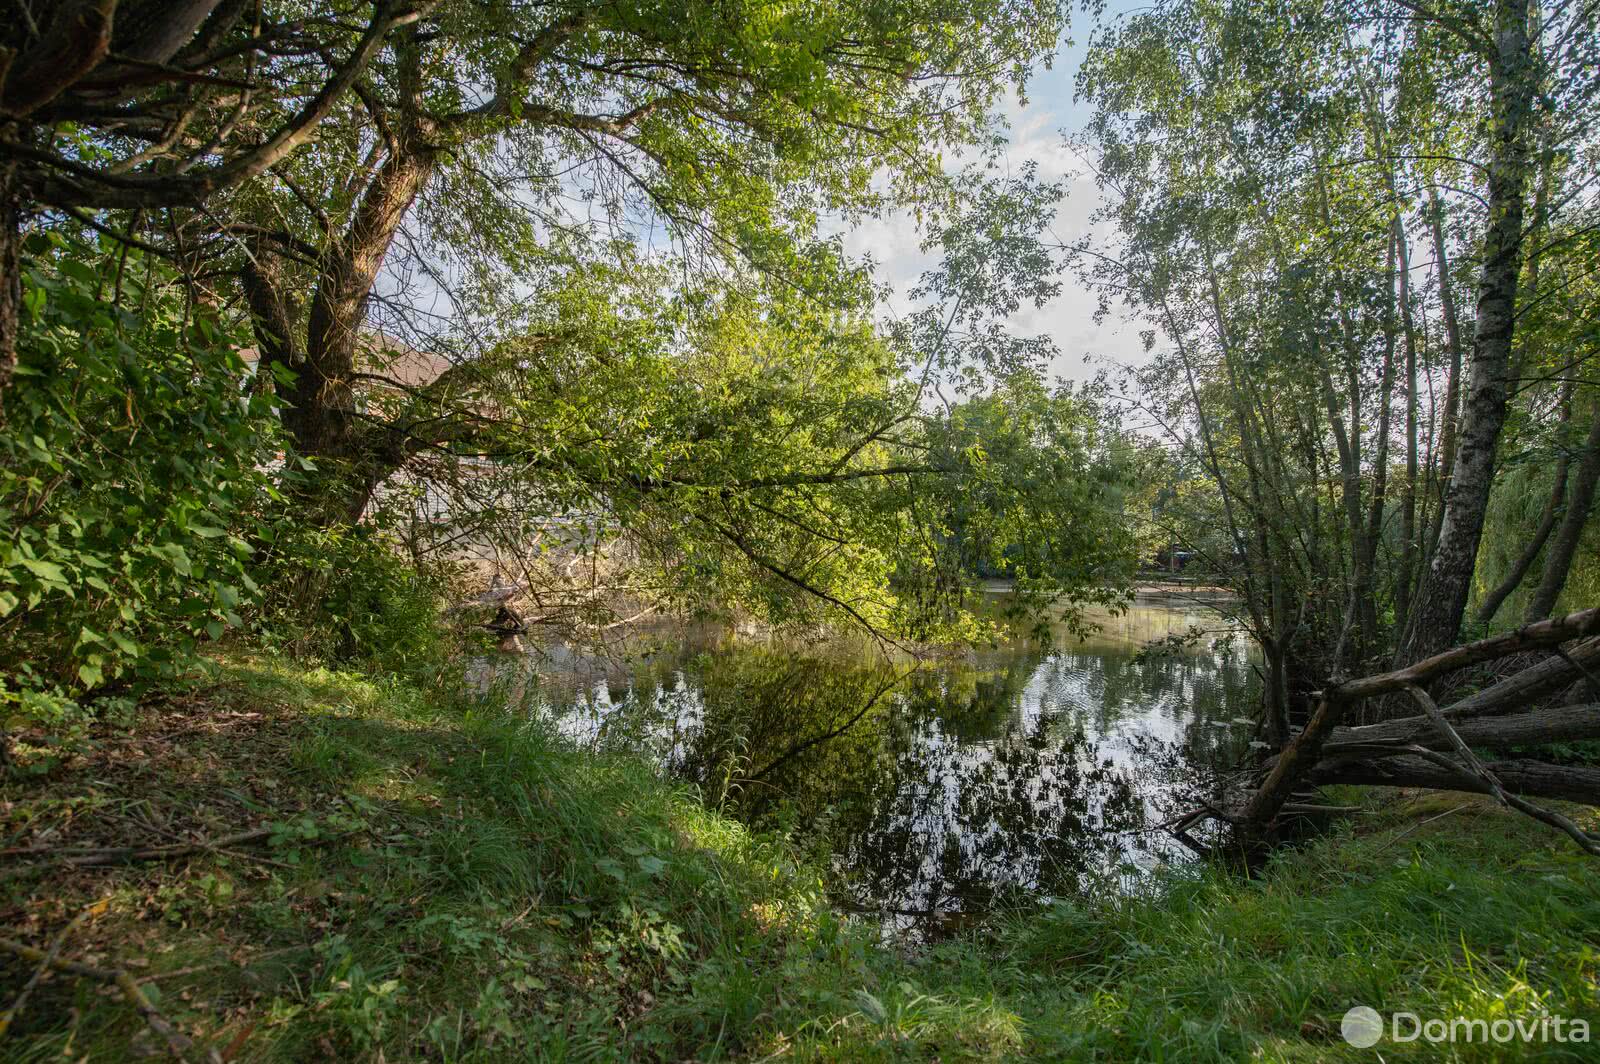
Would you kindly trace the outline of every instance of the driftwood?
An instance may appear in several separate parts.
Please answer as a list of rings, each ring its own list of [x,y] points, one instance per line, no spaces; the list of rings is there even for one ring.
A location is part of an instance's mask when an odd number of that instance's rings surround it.
[[[1600,704],[1569,706],[1496,716],[1580,681],[1600,687],[1600,609],[1591,609],[1526,626],[1506,634],[1459,646],[1400,669],[1335,684],[1313,695],[1317,706],[1305,727],[1262,767],[1258,787],[1243,794],[1239,806],[1226,810],[1204,808],[1181,820],[1184,830],[1209,815],[1232,824],[1259,846],[1307,784],[1362,783],[1423,787],[1488,794],[1503,804],[1565,832],[1586,851],[1600,858],[1600,841],[1560,813],[1531,804],[1526,797],[1548,797],[1600,804],[1600,770],[1523,760],[1482,762],[1472,747],[1498,748],[1600,737]],[[1463,668],[1539,649],[1553,655],[1441,711],[1426,689],[1429,683]],[[1357,728],[1340,727],[1351,708],[1367,699],[1404,693],[1424,711],[1420,715]],[[1583,639],[1567,650],[1561,644]]]

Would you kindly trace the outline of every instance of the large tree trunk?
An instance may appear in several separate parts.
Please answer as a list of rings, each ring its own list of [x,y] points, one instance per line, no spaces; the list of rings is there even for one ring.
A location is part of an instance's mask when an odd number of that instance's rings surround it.
[[[1564,587],[1592,508],[1597,486],[1600,481],[1600,408],[1596,415],[1584,444],[1585,448],[1559,530],[1550,546],[1539,585],[1525,615],[1525,622],[1541,620],[1551,613]]]
[[[312,459],[317,468],[307,474],[300,495],[310,519],[328,525],[359,521],[376,488],[404,458],[389,427],[364,421],[357,410],[356,381],[362,357],[367,301],[386,254],[411,205],[433,173],[435,161],[431,150],[400,151],[389,159],[367,189],[348,231],[336,240],[325,257],[306,318],[303,345],[297,341],[298,313],[268,269],[252,266],[243,273],[265,366],[281,361],[296,373],[292,384],[280,391],[287,404],[282,418],[298,454]]]
[[[1490,57],[1490,88],[1494,130],[1488,194],[1489,214],[1479,283],[1477,313],[1460,444],[1447,494],[1439,540],[1397,661],[1414,662],[1441,650],[1455,641],[1467,605],[1490,492],[1498,443],[1507,412],[1511,358],[1522,251],[1526,191],[1530,169],[1529,146],[1536,89],[1529,31],[1530,0],[1501,0],[1497,3],[1494,47]]]

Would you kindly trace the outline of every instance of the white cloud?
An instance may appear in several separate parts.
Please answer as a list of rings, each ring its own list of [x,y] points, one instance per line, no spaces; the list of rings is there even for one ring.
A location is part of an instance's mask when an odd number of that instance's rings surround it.
[[[1052,230],[1056,239],[1065,244],[1090,232],[1093,215],[1103,202],[1089,167],[1068,143],[1062,132],[1082,125],[1087,113],[1072,101],[1072,82],[1080,52],[1070,45],[1059,54],[1054,70],[1041,72],[1032,82],[1026,106],[1013,95],[1003,113],[1011,130],[1007,160],[1016,168],[1029,161],[1036,163],[1041,179],[1065,181],[1067,188]],[[1018,334],[1050,336],[1060,352],[1049,368],[1051,375],[1082,381],[1095,375],[1104,361],[1138,364],[1148,359],[1136,325],[1113,316],[1102,324],[1095,321],[1097,297],[1069,273],[1063,275],[1061,295],[1042,307],[1025,306],[1011,321]],[[888,312],[901,315],[913,308],[909,293],[922,273],[935,264],[934,257],[922,252],[916,221],[905,213],[858,224],[843,235],[846,251],[854,257],[872,256],[879,279],[894,289]]]

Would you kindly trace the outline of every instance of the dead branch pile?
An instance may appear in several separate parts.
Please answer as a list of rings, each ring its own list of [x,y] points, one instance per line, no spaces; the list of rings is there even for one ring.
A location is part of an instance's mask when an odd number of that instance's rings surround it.
[[[1281,818],[1295,814],[1308,788],[1325,784],[1381,785],[1481,793],[1568,834],[1585,851],[1600,857],[1600,840],[1559,812],[1534,804],[1529,798],[1555,799],[1600,805],[1600,768],[1559,764],[1524,757],[1486,760],[1477,751],[1527,748],[1600,737],[1600,608],[1528,625],[1510,633],[1459,646],[1400,669],[1334,684],[1314,694],[1316,707],[1306,725],[1254,774],[1251,785],[1223,807],[1207,806],[1177,819],[1176,828],[1185,832],[1206,818],[1227,822],[1248,841],[1260,842],[1274,837]],[[1532,662],[1478,692],[1441,709],[1429,693],[1429,687],[1469,667],[1516,657]],[[1343,725],[1366,700],[1399,695],[1410,698],[1420,713],[1357,728]],[[1537,704],[1562,692],[1584,699],[1556,705]],[[1526,657],[1530,651],[1543,652],[1543,659]]]

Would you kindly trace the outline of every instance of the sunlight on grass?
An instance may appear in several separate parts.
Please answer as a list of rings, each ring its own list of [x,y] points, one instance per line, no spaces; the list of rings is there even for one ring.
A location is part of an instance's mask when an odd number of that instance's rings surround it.
[[[446,1060],[760,1058],[843,1061],[1041,1059],[1374,1060],[1340,1039],[1340,1019],[1351,1006],[1488,1020],[1596,1016],[1599,909],[1587,860],[1556,838],[1475,799],[1448,795],[1396,802],[1328,837],[1278,856],[1261,877],[1247,881],[1214,869],[1171,869],[1126,895],[1022,909],[914,956],[883,947],[873,927],[829,912],[819,870],[784,843],[721,816],[638,760],[576,751],[499,702],[264,658],[231,658],[209,699],[253,720],[255,731],[198,733],[137,770],[171,801],[249,800],[250,815],[275,825],[267,861],[224,853],[120,881],[96,933],[124,953],[136,943],[176,1020],[224,1045],[248,1024],[255,1059],[429,1054]],[[25,1015],[15,1044],[24,1060],[72,1053],[113,1060],[141,1030],[130,1010],[81,986],[56,988],[58,1010]],[[1560,1059],[1564,1045],[1434,1045],[1384,1044],[1384,1060]],[[105,887],[83,876],[58,886],[33,882],[34,903],[74,912]],[[34,794],[17,815],[46,820],[89,814],[62,795]],[[99,808],[117,807],[109,778]]]

